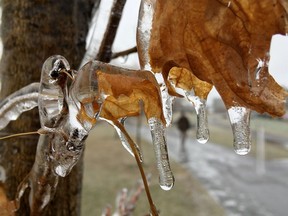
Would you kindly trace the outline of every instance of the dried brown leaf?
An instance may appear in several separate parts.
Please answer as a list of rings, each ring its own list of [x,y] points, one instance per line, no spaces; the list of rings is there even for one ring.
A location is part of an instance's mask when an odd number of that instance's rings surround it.
[[[286,34],[287,26],[287,12],[283,6],[283,0],[253,0],[249,1],[243,0],[236,1],[218,0],[184,0],[180,1],[170,0],[157,0],[153,22],[151,38],[149,46],[150,63],[152,67],[153,71],[161,71],[166,67],[167,63],[173,61],[174,66],[187,69],[199,79],[215,86],[227,107],[236,106],[245,106],[261,113],[266,112],[272,115],[282,116],[285,111],[285,99],[287,96],[287,92],[275,82],[268,72],[268,67],[263,67],[259,75],[255,72],[260,58],[263,62],[269,61],[268,52],[272,35],[277,34]],[[205,96],[207,88],[200,89],[197,81],[192,85],[198,96]],[[181,84],[184,89],[192,86]]]
[[[105,73],[98,71],[97,74],[99,85],[99,91],[107,96],[103,104],[102,109],[100,114],[102,117],[110,119],[112,117],[115,119],[132,116],[136,116],[140,114],[140,101],[143,101],[144,111],[148,119],[152,117],[156,117],[164,121],[163,116],[161,105],[161,100],[159,94],[159,87],[154,79],[153,75],[149,72],[145,72],[138,71],[134,73],[121,74]],[[109,111],[109,114],[106,112]]]

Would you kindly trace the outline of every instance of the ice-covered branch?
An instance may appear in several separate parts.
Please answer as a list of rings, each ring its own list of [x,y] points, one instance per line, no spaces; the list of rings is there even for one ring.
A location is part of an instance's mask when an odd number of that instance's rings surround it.
[[[85,56],[84,56],[82,61],[80,67],[89,61],[95,59],[100,60],[106,62],[110,62],[112,55],[112,47],[116,34],[122,14],[122,12],[126,2],[126,0],[106,0],[101,2],[99,8],[95,12],[92,19],[92,24],[89,31],[87,44]]]
[[[28,111],[32,109],[38,105],[38,97],[39,83],[33,83],[31,84],[26,86],[12,94],[2,101],[0,105],[0,130],[6,127],[9,122],[13,120],[15,120],[24,112]]]

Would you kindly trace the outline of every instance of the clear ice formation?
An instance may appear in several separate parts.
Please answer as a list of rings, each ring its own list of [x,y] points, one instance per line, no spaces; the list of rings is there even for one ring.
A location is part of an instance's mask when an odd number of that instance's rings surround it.
[[[58,176],[66,177],[82,155],[84,141],[87,137],[88,133],[77,120],[77,109],[67,93],[68,77],[73,78],[75,72],[70,70],[70,66],[65,58],[61,56],[52,56],[46,60],[43,65],[40,84],[33,84],[26,87],[13,94],[2,102],[1,113],[1,120],[5,118],[5,114],[11,112],[17,113],[17,116],[26,111],[38,105],[41,125],[41,134],[37,147],[36,157],[33,167],[30,172],[21,183],[15,201],[17,209],[19,207],[21,198],[27,188],[31,189],[29,195],[29,202],[31,211],[31,215],[40,215],[41,212],[53,197],[58,183]]]
[[[251,112],[249,108],[236,106],[228,109],[228,113],[232,129],[234,139],[233,144],[235,152],[240,155],[245,155],[250,152],[251,146],[250,123],[250,114]]]
[[[36,155],[34,163],[32,168],[30,172],[26,177],[21,183],[18,188],[18,189],[15,201],[16,207],[19,208],[21,198],[27,188],[30,188],[29,196],[30,214],[32,216],[40,215],[43,210],[54,196],[56,191],[59,179],[58,175],[54,173],[52,167],[51,167],[53,159],[49,157],[51,149],[47,147],[50,146],[48,137],[44,135],[40,135],[39,141],[37,147]]]
[[[55,128],[57,123],[62,116],[61,112],[64,112],[64,109],[67,109],[67,107],[63,107],[68,104],[64,104],[65,98],[66,93],[67,95],[67,88],[66,83],[67,75],[59,72],[62,70],[70,70],[69,64],[65,58],[61,56],[54,56],[47,59],[43,65],[40,83],[39,94],[39,100],[38,98],[39,106],[39,112],[41,127],[44,128]]]
[[[158,84],[160,88],[160,93],[162,105],[163,113],[165,120],[166,123],[166,127],[169,127],[171,125],[173,116],[173,109],[172,111],[173,102],[175,98],[174,96],[169,95],[167,86],[161,73],[157,73],[155,74],[154,74]]]
[[[125,77],[125,80],[130,80],[134,82],[139,78],[145,83],[157,83],[154,76],[148,71],[137,71],[124,69],[106,64],[98,61],[91,61],[81,68],[77,77],[71,88],[71,93],[73,100],[77,105],[79,113],[85,112],[86,117],[81,121],[83,125],[87,125],[86,127],[93,124],[92,119],[96,119],[105,120],[115,128],[122,142],[126,149],[131,152],[130,144],[127,142],[127,138],[123,132],[118,126],[113,123],[115,122],[114,115],[121,119],[127,117],[127,115],[135,115],[135,113],[139,114],[140,107],[137,108],[137,112],[133,109],[129,114],[129,108],[124,106],[123,108],[118,105],[116,113],[109,113],[114,111],[114,109],[109,110],[109,105],[109,101],[113,101],[113,104],[116,104],[124,98],[128,100],[130,96],[133,97],[134,93],[121,92],[117,92],[118,87],[110,82],[107,88],[102,86],[106,84],[105,75],[101,79],[101,74],[103,73],[107,74],[107,77],[114,77],[118,79],[122,76]],[[153,126],[151,129],[156,157],[158,161],[158,167],[160,178],[160,183],[162,188],[168,189],[172,187],[174,179],[170,168],[167,151],[166,142],[164,135],[164,127],[158,119],[155,124],[160,127]],[[152,96],[147,94],[146,91],[138,89],[137,92],[142,91],[138,96],[142,98],[137,98],[138,106],[141,99],[144,104],[144,111],[149,104],[145,104],[145,98]],[[140,151],[138,146],[133,142],[134,147],[138,150],[138,154],[141,158],[142,153]],[[165,180],[169,173],[170,177],[168,181]],[[118,113],[122,113],[122,109],[126,111],[122,114]],[[125,113],[126,116],[119,116],[117,115],[122,115]],[[85,119],[91,119],[86,122]],[[115,84],[119,86],[119,82]],[[165,149],[167,154],[164,154]],[[158,101],[151,101],[154,103]],[[127,92],[133,91],[132,89]],[[155,106],[152,107],[156,110]],[[155,85],[154,88],[158,88]],[[121,89],[123,89],[120,84]],[[147,121],[149,122],[151,118]]]
[[[170,126],[172,122],[172,104],[174,99],[175,98],[169,95],[167,86],[163,77],[161,73],[156,73],[152,72],[152,69],[149,62],[149,51],[148,51],[153,19],[153,15],[155,7],[155,0],[147,0],[141,1],[140,8],[140,13],[138,18],[137,41],[138,54],[142,56],[139,60],[140,60],[141,68],[144,70],[150,71],[155,77],[160,88],[160,92],[162,103],[162,107],[164,116],[166,123],[166,127]]]
[[[199,143],[204,144],[208,141],[210,136],[208,126],[207,112],[206,105],[206,100],[202,99],[201,99],[197,96],[195,96],[193,91],[186,91],[184,90],[182,94],[194,107],[196,112],[197,118],[196,138]]]
[[[70,70],[69,62],[62,56],[53,56],[49,58],[43,63],[39,93],[39,109],[40,121],[43,131],[47,131],[47,135],[50,139],[50,143],[51,151],[50,156],[54,172],[61,177],[67,176],[78,161],[82,154],[84,142],[88,135],[88,131],[81,125],[77,119],[78,111],[74,103],[71,99],[67,89],[69,79],[75,77],[75,72]]]
[[[161,71],[153,71],[150,64],[149,49],[149,45],[151,37],[151,32],[153,23],[153,19],[155,8],[156,0],[143,0],[141,2],[139,15],[138,19],[137,36],[137,44],[140,62],[142,69],[150,71],[154,74],[158,83],[160,87],[160,92],[161,96],[163,113],[166,121],[166,128],[171,124],[173,114],[172,109],[172,105],[175,97],[169,95],[167,86],[163,77]],[[209,139],[209,133],[207,117],[206,105],[206,101],[201,99],[198,97],[190,95],[190,92],[183,90],[182,89],[180,95],[184,96],[186,99],[194,105],[197,115],[197,127],[196,138],[199,143],[206,143]],[[174,84],[170,82],[170,83],[176,90],[178,94],[177,88]]]
[[[206,104],[206,100],[202,100],[197,97],[195,101],[195,109],[197,116],[197,127],[196,138],[199,143],[204,144],[209,140],[209,133],[207,115]]]
[[[174,183],[174,177],[170,167],[166,141],[166,138],[164,132],[164,127],[162,123],[159,119],[155,118],[150,118],[148,121],[151,133],[154,146],[154,150],[156,157],[157,166],[159,174],[159,181],[160,187],[164,190],[169,190],[173,187]]]
[[[16,120],[21,114],[22,113],[30,110],[37,106],[38,97],[39,83],[33,83],[27,86],[26,86],[7,97],[0,103],[0,130],[1,130],[6,127],[9,122],[13,120]]]
[[[85,139],[98,120],[104,120],[111,124],[116,130],[124,147],[132,154],[136,152],[141,164],[142,154],[138,145],[131,140],[124,127],[126,117],[139,114],[139,110],[128,110],[128,114],[124,115],[120,108],[116,113],[104,105],[110,96],[117,98],[113,92],[103,88],[103,80],[99,79],[98,72],[114,76],[126,76],[126,80],[132,78],[134,82],[139,76],[147,82],[152,81],[153,85],[158,85],[159,100],[162,100],[162,113],[165,118],[166,122],[155,116],[150,115],[147,109],[145,112],[151,132],[153,144],[159,175],[159,183],[162,189],[169,190],[174,186],[174,177],[170,167],[165,134],[165,128],[172,119],[172,102],[174,98],[169,95],[163,77],[155,75],[149,71],[136,71],[124,69],[96,61],[89,62],[80,69],[78,73],[70,69],[69,63],[63,56],[52,56],[46,60],[43,65],[40,84],[34,83],[21,89],[2,101],[0,108],[1,129],[7,125],[9,121],[16,119],[21,113],[31,109],[38,105],[41,125],[41,134],[38,145],[35,162],[31,171],[20,185],[16,200],[17,206],[27,187],[31,188],[29,201],[32,214],[39,215],[44,208],[54,196],[58,182],[58,178],[67,176],[82,155]],[[234,137],[234,148],[237,154],[244,155],[250,151],[251,141],[249,125],[250,117],[250,110],[244,107],[230,107],[228,111]],[[183,91],[183,96],[195,106],[198,121],[197,140],[201,143],[205,143],[209,138],[209,132],[207,124],[206,101],[201,99],[190,92]],[[137,100],[144,102],[148,95],[142,92],[145,96],[141,95]],[[38,184],[40,178],[45,184]],[[110,88],[114,88],[110,82]],[[121,96],[121,92],[115,93]]]
[[[151,31],[153,22],[153,18],[155,7],[154,9],[155,4],[155,0],[142,0],[140,6],[138,21],[137,34],[137,46],[138,52],[141,57],[139,60],[140,60],[140,64],[142,68],[142,69],[146,70],[151,71],[151,67],[149,61],[149,44],[151,36]]]
[[[104,1],[100,1],[99,5],[100,4],[98,9],[93,8],[92,21],[90,25],[88,35],[87,34],[86,50],[85,54],[80,65],[80,68],[89,61],[94,59],[99,51],[101,44],[105,35],[105,34],[109,19],[106,18],[110,16],[110,15],[112,8],[113,5],[115,1],[113,0],[106,0]],[[98,5],[95,1],[95,6],[96,8],[99,6]]]

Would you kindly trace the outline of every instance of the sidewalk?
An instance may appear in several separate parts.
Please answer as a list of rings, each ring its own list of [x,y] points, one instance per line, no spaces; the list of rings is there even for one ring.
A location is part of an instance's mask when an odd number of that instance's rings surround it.
[[[186,142],[186,150],[188,153],[188,161],[182,164],[192,172],[194,176],[198,177],[209,192],[226,210],[228,216],[286,216],[288,211],[288,160],[266,162],[266,171],[263,175],[256,174],[256,160],[249,156],[239,156],[234,152],[231,143],[231,150],[211,143],[201,144],[189,137]],[[167,137],[169,156],[180,163],[179,146],[180,140],[178,131],[170,127],[167,131]],[[141,130],[142,137],[151,142],[150,133],[146,124]],[[132,133],[135,128],[128,127]],[[176,180],[177,185],[177,176],[175,176]]]

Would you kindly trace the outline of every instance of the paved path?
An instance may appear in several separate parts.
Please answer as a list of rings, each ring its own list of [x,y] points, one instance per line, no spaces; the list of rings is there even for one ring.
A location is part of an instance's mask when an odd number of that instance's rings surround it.
[[[190,138],[186,143],[187,151],[189,155],[188,161],[182,164],[194,174],[192,175],[198,177],[209,192],[226,210],[228,216],[288,216],[288,159],[268,162],[266,164],[266,172],[260,175],[256,173],[256,160],[249,156],[239,156],[234,153],[233,148],[229,149],[210,143],[204,144],[200,144]],[[168,134],[167,138],[168,142],[169,155],[177,161],[181,162],[181,155],[178,150],[179,146],[179,134],[174,129],[168,129]],[[142,138],[147,138],[151,143],[150,134],[147,126],[141,129]],[[175,177],[177,182],[177,175]]]

